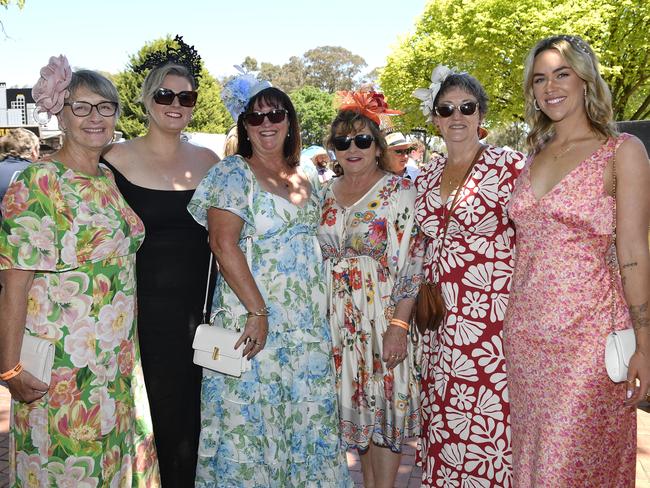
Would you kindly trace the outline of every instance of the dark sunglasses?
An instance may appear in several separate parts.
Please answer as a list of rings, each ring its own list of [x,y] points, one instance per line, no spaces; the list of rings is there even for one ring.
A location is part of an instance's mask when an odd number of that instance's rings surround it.
[[[447,104],[439,105],[435,107],[435,111],[438,116],[445,118],[450,117],[454,112],[457,108],[463,115],[469,116],[475,113],[479,104],[476,102],[466,102],[456,106],[452,104]]]
[[[348,150],[353,140],[357,148],[362,149],[368,149],[374,141],[374,137],[369,134],[359,134],[353,137],[343,136],[337,136],[332,139],[333,144],[336,150],[341,151]]]
[[[408,147],[408,148],[401,149],[397,149],[393,150],[396,154],[401,155],[409,154],[413,149],[412,147]]]
[[[183,91],[176,93],[169,89],[165,88],[158,88],[153,95],[153,99],[157,104],[166,105],[171,105],[177,96],[179,104],[184,107],[194,107],[198,97],[198,93],[195,91]]]
[[[269,121],[274,124],[280,123],[286,118],[288,111],[285,109],[274,109],[266,113],[258,112],[252,112],[244,115],[244,119],[248,125],[253,126],[259,126],[264,122],[264,118],[267,117]]]

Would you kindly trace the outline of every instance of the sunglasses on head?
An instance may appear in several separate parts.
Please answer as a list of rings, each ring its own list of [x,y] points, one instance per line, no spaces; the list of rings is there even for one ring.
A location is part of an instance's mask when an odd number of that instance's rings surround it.
[[[439,105],[435,107],[435,111],[438,116],[445,118],[450,117],[454,112],[457,108],[461,114],[468,116],[475,113],[479,104],[476,102],[466,102],[457,106],[452,104],[445,104]]]
[[[157,104],[166,105],[171,105],[177,96],[179,104],[184,107],[194,107],[198,97],[198,93],[195,91],[182,91],[178,93],[166,88],[158,88],[153,95],[153,99]]]
[[[374,141],[374,137],[369,134],[358,134],[354,137],[342,136],[338,136],[333,138],[333,144],[336,150],[341,151],[348,150],[353,140],[357,148],[362,149],[368,149]]]
[[[274,109],[266,113],[258,112],[251,112],[244,115],[244,120],[248,125],[253,126],[259,126],[264,122],[264,118],[267,117],[270,123],[276,124],[282,122],[286,117],[289,112],[285,109]]]

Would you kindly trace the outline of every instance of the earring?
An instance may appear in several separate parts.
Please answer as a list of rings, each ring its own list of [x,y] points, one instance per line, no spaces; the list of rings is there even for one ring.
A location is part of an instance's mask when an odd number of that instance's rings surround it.
[[[536,111],[540,111],[541,110],[538,104],[536,99],[534,97],[534,103],[533,101],[534,108]]]
[[[587,86],[585,83],[584,88],[584,96],[586,99],[588,92]]]

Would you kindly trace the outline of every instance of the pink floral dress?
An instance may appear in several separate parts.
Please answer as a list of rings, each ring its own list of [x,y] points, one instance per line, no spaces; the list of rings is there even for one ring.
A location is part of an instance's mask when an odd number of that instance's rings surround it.
[[[31,270],[35,272],[28,298],[26,329],[28,333],[51,340],[55,346],[55,356],[49,392],[39,400],[29,404],[13,401],[10,437],[10,482],[12,487],[51,487],[76,486],[159,487],[158,466],[136,335],[135,310],[135,253],[145,236],[142,222],[122,198],[109,171],[100,176],[90,176],[76,172],[57,162],[31,164],[9,188],[2,205],[3,220],[0,229],[0,270],[13,269]]]
[[[444,203],[440,198],[440,184],[446,158],[440,157],[431,160],[417,179],[416,221],[429,239],[424,268],[426,280],[441,283],[447,314],[438,331],[423,336],[422,366],[422,411],[423,425],[418,459],[422,462],[422,486],[449,487],[512,487],[508,389],[506,385],[506,371],[502,345],[502,323],[507,305],[513,264],[514,229],[506,211],[514,183],[524,164],[524,155],[488,145],[474,167],[452,213],[444,243],[441,242],[443,223],[452,206],[453,194]]]
[[[624,406],[626,383],[614,384],[607,376],[603,360],[606,335],[612,330],[612,302],[609,270],[606,261],[611,244],[613,199],[604,190],[604,170],[617,148],[629,135],[623,134],[609,140],[579,165],[545,195],[538,200],[531,189],[529,164],[522,174],[511,202],[510,213],[517,227],[517,255],[510,301],[504,325],[505,348],[511,402],[514,487],[523,488],[538,487],[571,488],[581,487],[620,488],[635,486],[636,409]],[[616,330],[631,327],[629,313],[623,297],[620,279],[617,275],[615,284]]]
[[[414,223],[413,206],[416,194],[411,182],[387,173],[358,201],[350,207],[343,207],[337,203],[330,183],[325,190],[322,219],[318,234],[325,262],[327,281],[328,303],[342,435],[345,447],[366,451],[371,443],[401,453],[403,438],[418,436],[419,430],[419,389],[416,360],[417,347],[411,339],[417,340],[417,333],[408,337],[409,356],[393,370],[387,369],[382,359],[383,349],[382,339],[396,304],[403,298],[416,296],[421,280],[421,254],[418,250],[417,229]]]

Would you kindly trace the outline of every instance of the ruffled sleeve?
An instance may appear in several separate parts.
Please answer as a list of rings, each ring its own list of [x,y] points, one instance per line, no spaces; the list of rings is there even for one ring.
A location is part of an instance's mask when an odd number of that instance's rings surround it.
[[[56,169],[53,165],[45,163],[29,165],[8,189],[2,204],[2,222],[0,226],[0,269],[17,269],[39,271],[62,271],[76,267],[66,258],[68,246],[64,237],[69,229],[72,220],[69,209],[62,194]],[[73,246],[69,251],[75,251]]]
[[[416,297],[423,278],[422,264],[423,266],[424,242],[423,237],[415,223],[414,213],[416,194],[416,190],[411,181],[399,178],[394,201],[393,223],[389,228],[389,264],[392,274],[396,277],[391,296],[391,303],[394,307],[402,299]]]
[[[243,235],[252,234],[254,227],[254,215],[249,194],[252,190],[252,174],[246,162],[241,156],[235,155],[226,158],[214,166],[201,181],[187,207],[189,212],[197,222],[207,228],[207,213],[210,208],[216,208],[229,211],[241,218],[245,224]]]

